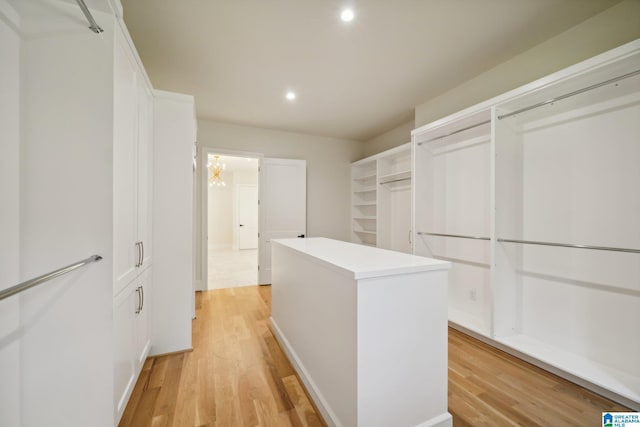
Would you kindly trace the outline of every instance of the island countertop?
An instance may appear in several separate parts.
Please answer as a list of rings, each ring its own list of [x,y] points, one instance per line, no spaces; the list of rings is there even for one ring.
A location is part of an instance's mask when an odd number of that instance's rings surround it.
[[[356,280],[360,279],[447,269],[451,266],[449,262],[387,250],[341,241],[325,238],[294,238],[292,239],[275,239],[271,242],[305,255],[316,262],[324,263],[333,269]]]

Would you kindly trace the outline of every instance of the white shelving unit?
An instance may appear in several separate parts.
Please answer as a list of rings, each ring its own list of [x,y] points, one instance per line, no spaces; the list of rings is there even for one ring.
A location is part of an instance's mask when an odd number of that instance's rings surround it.
[[[410,228],[411,224],[411,144],[409,143],[361,160],[352,164],[352,242],[410,253],[412,252]]]
[[[640,405],[640,242],[640,44],[638,40],[416,130],[411,134],[414,148],[414,253],[452,261],[449,288],[449,324],[638,410]]]
[[[371,246],[376,246],[377,238],[376,214],[377,200],[377,189],[376,185],[377,171],[375,160],[364,159],[352,165],[352,241]]]

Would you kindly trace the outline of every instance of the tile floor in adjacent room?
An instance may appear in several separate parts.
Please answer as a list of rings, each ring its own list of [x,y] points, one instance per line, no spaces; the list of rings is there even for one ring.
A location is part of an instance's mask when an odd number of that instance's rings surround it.
[[[242,286],[256,285],[258,279],[257,275],[258,255],[257,249],[252,249],[234,250],[230,248],[224,249],[217,249],[209,248],[208,259],[208,289],[215,289],[230,288]]]

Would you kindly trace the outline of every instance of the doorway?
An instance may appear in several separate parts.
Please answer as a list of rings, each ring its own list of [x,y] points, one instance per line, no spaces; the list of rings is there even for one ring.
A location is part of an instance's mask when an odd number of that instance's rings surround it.
[[[228,155],[211,152],[207,154],[206,172],[207,176],[207,274],[206,289],[218,289],[254,285],[258,283],[258,175],[259,159],[255,157],[247,157]]]

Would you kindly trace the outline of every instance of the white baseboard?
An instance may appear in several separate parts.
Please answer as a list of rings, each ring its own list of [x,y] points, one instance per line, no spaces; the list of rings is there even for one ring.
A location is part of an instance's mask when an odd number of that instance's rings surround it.
[[[453,423],[451,413],[447,412],[438,416],[426,421],[421,423],[414,427],[452,427]]]
[[[316,406],[321,413],[325,421],[329,427],[343,427],[318,389],[315,383],[308,373],[295,352],[277,324],[271,316],[270,323],[276,338],[289,359],[298,375],[303,382],[307,390]]]

